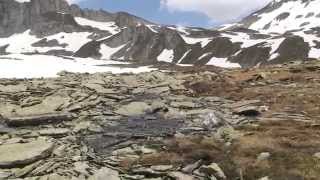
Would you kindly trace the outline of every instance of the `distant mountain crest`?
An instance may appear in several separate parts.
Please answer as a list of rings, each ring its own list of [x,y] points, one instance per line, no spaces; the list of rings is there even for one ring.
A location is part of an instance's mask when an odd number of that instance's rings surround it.
[[[320,15],[318,10],[320,6],[320,0],[278,0],[272,2],[262,9],[250,15],[241,22],[225,26],[218,30],[191,27],[163,26],[124,12],[112,13],[101,10],[82,9],[76,5],[70,5],[64,0],[24,0],[19,2],[15,0],[0,0],[0,54],[25,54],[29,55],[38,54],[71,58],[76,57],[127,61],[151,64],[158,63],[213,65],[225,67],[246,67],[282,63],[295,60],[306,60],[320,57]]]

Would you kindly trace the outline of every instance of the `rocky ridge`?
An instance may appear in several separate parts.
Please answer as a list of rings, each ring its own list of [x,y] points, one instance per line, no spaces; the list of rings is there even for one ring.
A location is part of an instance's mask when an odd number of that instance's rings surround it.
[[[191,67],[168,72],[155,71],[141,74],[122,74],[116,75],[105,73],[87,74],[61,73],[59,78],[22,80],[14,79],[1,79],[0,84],[0,153],[0,177],[4,179],[145,179],[257,179],[261,178],[282,179],[293,177],[309,178],[317,177],[316,168],[313,164],[317,162],[316,153],[320,151],[317,129],[318,103],[313,103],[313,107],[307,106],[318,96],[315,91],[302,91],[306,87],[317,90],[319,78],[319,63],[315,61],[304,64],[293,64],[285,66],[276,66],[267,69],[229,70],[212,68],[198,69]],[[293,93],[302,97],[306,101],[306,106],[290,102],[290,92],[286,91],[291,86]],[[286,165],[287,160],[276,159],[284,155],[293,160],[297,157],[304,157],[305,161],[295,160],[296,164]],[[282,98],[282,104],[273,101],[264,91],[273,92]],[[255,99],[250,99],[250,93],[240,91],[242,86],[248,87]],[[279,170],[279,163],[284,167],[290,168],[294,173]],[[305,167],[316,173],[303,174]],[[271,169],[278,169],[271,171],[262,164],[269,163]],[[254,162],[255,170],[245,161]],[[293,141],[289,139],[293,134],[299,139]],[[282,93],[281,88],[285,88],[288,99]],[[271,136],[283,137],[278,141],[276,137],[266,140]],[[285,146],[286,143],[296,143],[295,146]],[[304,135],[311,140],[305,143]],[[254,91],[262,93],[258,96],[254,95]],[[299,156],[294,155],[299,148]],[[223,87],[224,92],[216,88]],[[308,78],[307,84],[304,78]],[[287,78],[286,74],[293,79]]]
[[[276,4],[272,3],[254,15],[235,25],[216,30],[192,27],[181,27],[166,25],[159,25],[126,13],[110,13],[102,10],[98,11],[82,9],[75,5],[68,5],[65,0],[33,0],[29,2],[19,3],[14,0],[5,0],[0,3],[1,12],[0,27],[0,50],[1,54],[19,53],[32,55],[37,54],[60,56],[66,56],[73,58],[91,58],[109,60],[109,59],[149,64],[166,63],[181,64],[212,65],[226,67],[252,67],[289,62],[295,60],[307,60],[319,58],[318,37],[317,28],[313,27],[301,29],[290,29],[284,32],[273,33],[256,28],[247,23],[248,19],[256,19],[261,13],[261,16],[269,12],[274,14],[281,13],[285,10],[275,8],[284,6],[288,4],[294,7],[300,7],[303,2],[297,1],[281,1]],[[279,20],[278,24],[287,24],[284,17]],[[17,39],[25,41],[22,46]],[[318,3],[313,5],[309,7],[317,7]],[[317,2],[312,0],[311,4]],[[308,19],[314,21],[318,20]]]

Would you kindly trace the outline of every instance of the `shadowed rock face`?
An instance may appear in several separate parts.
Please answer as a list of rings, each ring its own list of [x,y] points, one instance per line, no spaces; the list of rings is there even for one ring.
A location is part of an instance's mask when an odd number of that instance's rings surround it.
[[[28,27],[30,23],[30,14],[29,7],[26,3],[22,4],[12,0],[3,0],[1,1],[0,2],[0,37],[6,37],[11,35],[16,32],[17,33],[25,31]]]
[[[241,52],[234,56],[230,58],[230,61],[233,62],[237,62],[241,64],[243,68],[244,67],[252,67],[258,64],[266,61],[269,59],[271,48],[269,47],[263,47],[264,43],[262,43],[257,45],[242,49]]]
[[[140,62],[148,63],[155,62],[160,53],[165,49],[172,50],[174,51],[174,61],[178,61],[188,49],[189,45],[185,43],[183,39],[176,31],[166,28],[161,28],[157,34],[144,25],[134,27],[130,27],[125,29],[119,33],[105,40],[98,42],[90,42],[81,47],[81,49],[74,56],[81,57],[92,57],[93,53],[96,56],[99,52],[101,43],[111,47],[117,47],[122,45],[126,45],[124,47],[111,56],[115,59],[122,58],[135,61]]]
[[[80,27],[74,19],[72,15],[56,12],[47,12],[39,16],[35,19],[33,24],[31,25],[32,31],[36,36],[42,37],[54,34],[61,32],[68,32],[68,33],[80,31],[84,28]]]
[[[97,21],[115,21],[117,25],[121,27],[128,26],[134,26],[138,24],[151,23],[141,18],[125,13],[117,13],[113,14],[102,10],[98,11],[85,9],[83,10],[76,5],[69,6],[66,0],[32,0],[29,2],[23,3],[19,3],[13,0],[2,0],[0,3],[0,37],[6,37],[16,33],[21,33],[28,29],[31,29],[33,33],[39,36],[42,36],[60,31],[61,32],[81,31],[77,28],[77,24],[74,19],[75,16],[82,17]],[[52,31],[49,33],[44,31]]]
[[[80,57],[84,58],[91,57],[101,57],[101,55],[99,51],[100,49],[101,42],[96,41],[92,41],[88,43],[81,47],[74,55],[76,57]]]
[[[0,46],[0,55],[2,55],[6,54],[6,50],[9,45],[3,45],[5,46]]]
[[[293,36],[285,39],[280,45],[277,51],[280,55],[282,57],[287,58],[291,57],[292,58],[304,58],[308,57],[308,54],[310,49],[309,44],[305,42],[303,38],[298,36]]]
[[[309,50],[310,52],[310,47],[308,43],[304,41],[305,40],[301,37],[297,36],[293,36],[285,39],[280,45],[276,52],[279,53],[279,56],[271,61],[269,62],[272,63],[283,63],[295,60],[297,59],[304,60],[308,58]]]
[[[208,45],[204,47],[204,53],[212,52],[211,53],[215,56],[213,57],[223,58],[227,57],[236,53],[239,49],[240,51],[241,43],[232,43],[228,38],[224,37],[219,37],[217,38],[216,38],[212,41],[208,43]]]
[[[46,39],[48,38],[43,38],[45,39],[42,39],[39,41],[32,44],[33,47],[64,47],[68,45],[66,44],[60,44],[56,39],[50,40]]]

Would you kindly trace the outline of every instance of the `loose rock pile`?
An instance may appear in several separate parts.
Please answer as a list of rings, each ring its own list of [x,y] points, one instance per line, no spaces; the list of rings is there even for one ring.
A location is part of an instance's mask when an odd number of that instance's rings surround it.
[[[223,139],[227,133],[231,138],[234,134],[233,127],[252,122],[257,120],[263,103],[259,101],[245,101],[237,102],[217,97],[191,97],[192,92],[183,85],[187,79],[203,79],[213,78],[217,74],[205,72],[196,74],[185,74],[180,72],[168,73],[156,71],[137,75],[129,74],[115,75],[106,73],[90,74],[74,74],[63,72],[59,78],[49,79],[15,80],[0,80],[0,179],[13,179],[17,178],[49,180],[64,179],[116,180],[121,179],[203,179],[207,178],[216,179],[227,179],[222,169],[214,161],[210,164],[204,164],[200,161],[185,167],[177,167],[167,164],[142,166],[136,165],[128,169],[124,169],[119,165],[123,159],[137,159],[141,156],[158,152],[155,142],[161,142],[171,137],[180,137],[197,134],[214,134]]]

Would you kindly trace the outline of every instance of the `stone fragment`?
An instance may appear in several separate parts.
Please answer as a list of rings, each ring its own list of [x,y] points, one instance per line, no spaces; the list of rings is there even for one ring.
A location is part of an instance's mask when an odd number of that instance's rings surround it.
[[[2,180],[7,179],[13,174],[10,172],[0,170],[0,178],[1,180],[4,179]]]
[[[195,180],[197,179],[191,176],[177,171],[178,172],[172,172],[168,173],[168,176],[175,179],[176,180]]]
[[[6,124],[7,122],[8,126],[14,127],[27,126],[35,126],[43,124],[58,123],[62,122],[63,121],[71,120],[72,118],[71,114],[65,113],[52,113],[50,114],[45,114],[30,116],[16,117],[12,117],[8,119],[7,118]]]
[[[66,128],[51,128],[49,129],[40,130],[39,133],[39,134],[43,136],[61,137],[66,136],[69,132],[70,134],[70,130]]]
[[[259,154],[257,158],[258,161],[262,161],[267,160],[270,158],[271,154],[268,152],[263,152]]]
[[[201,166],[200,168],[200,172],[206,173],[206,174],[210,175],[223,179],[227,179],[227,178],[223,171],[219,166],[219,165],[215,163],[211,163],[210,165],[206,166]]]
[[[173,167],[172,165],[157,165],[155,166],[151,166],[151,169],[155,171],[158,171],[163,172],[168,171],[174,168]]]
[[[150,110],[150,106],[147,103],[143,102],[132,102],[119,108],[115,113],[126,116],[136,116],[141,115],[145,113],[149,110]]]
[[[24,167],[24,168],[19,169],[14,172],[15,177],[19,178],[22,177],[23,177],[38,167],[42,162],[43,161],[39,161],[35,163],[34,163]]]
[[[170,105],[175,108],[179,108],[188,109],[196,108],[197,106],[198,105],[192,102],[186,101],[184,102],[171,102],[171,103]]]
[[[88,171],[90,167],[89,166],[87,163],[88,162],[75,162],[74,165],[74,170],[79,173],[86,176],[90,176],[89,175]]]
[[[49,142],[44,139],[40,139],[27,143],[22,144],[18,143],[16,144],[0,145],[0,168],[10,168],[22,165],[27,165],[39,160],[45,158],[50,155],[53,149],[54,145],[52,142]]]
[[[318,159],[320,159],[320,152],[318,152],[313,155],[313,156]]]
[[[200,160],[192,164],[190,164],[186,166],[182,169],[182,172],[189,174],[190,174],[196,169],[200,167],[202,163],[202,160]]]
[[[104,168],[101,169],[96,172],[95,173],[93,176],[89,177],[89,179],[87,180],[121,180],[119,176],[119,173],[116,171],[109,168],[104,167]]]
[[[267,176],[265,177],[260,178],[257,180],[269,180],[271,179]]]
[[[233,111],[235,114],[247,116],[256,116],[260,115],[260,111],[259,107],[255,106],[242,106],[244,107],[240,107],[233,109]]]

